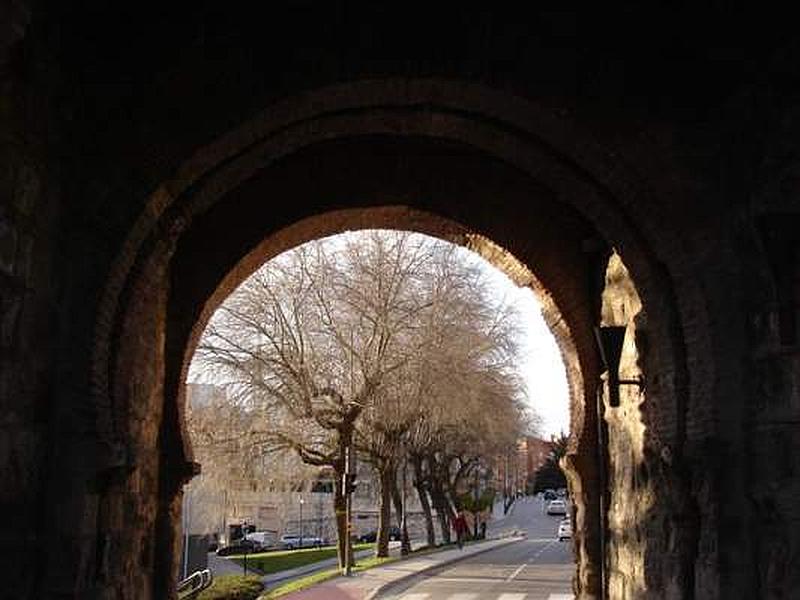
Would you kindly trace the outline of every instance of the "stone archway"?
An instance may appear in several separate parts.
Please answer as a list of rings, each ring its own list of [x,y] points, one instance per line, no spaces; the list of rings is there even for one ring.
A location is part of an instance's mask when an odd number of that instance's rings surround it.
[[[532,290],[540,304],[543,318],[559,350],[569,393],[570,414],[576,416],[574,446],[585,437],[584,415],[583,370],[581,360],[570,330],[569,321],[561,313],[554,299],[532,271],[511,253],[488,238],[460,224],[436,215],[405,206],[370,206],[364,207],[334,210],[305,218],[277,231],[260,242],[228,271],[197,312],[190,331],[178,328],[174,335],[185,342],[185,348],[175,395],[179,417],[173,433],[179,434],[185,459],[189,465],[194,460],[190,435],[181,416],[187,403],[187,389],[182,383],[188,381],[192,358],[209,321],[215,312],[234,290],[267,262],[285,252],[314,240],[352,231],[369,229],[411,231],[440,239],[467,249],[477,254],[519,286]],[[580,495],[583,470],[575,469],[574,488],[576,498]],[[579,520],[585,520],[585,503],[577,502]],[[578,531],[578,546],[584,546],[583,539]]]
[[[97,527],[124,558],[107,577],[112,582],[138,564],[149,565],[140,575],[139,589],[164,597],[171,588],[180,483],[192,474],[180,434],[179,390],[185,355],[194,328],[227,278],[242,278],[237,266],[265,238],[308,217],[332,210],[402,205],[441,216],[502,245],[535,271],[571,334],[582,377],[571,379],[576,397],[572,421],[577,424],[571,462],[579,481],[579,589],[586,598],[600,594],[599,517],[593,509],[600,493],[593,455],[597,446],[597,420],[592,409],[600,373],[591,328],[599,322],[601,281],[610,245],[624,258],[644,305],[653,316],[648,325],[651,370],[647,389],[663,422],[646,415],[647,427],[661,430],[658,439],[680,467],[688,393],[685,354],[697,349],[680,338],[681,290],[675,290],[657,256],[672,252],[678,264],[681,251],[658,236],[658,214],[639,214],[636,202],[641,191],[634,178],[611,168],[585,140],[521,100],[483,88],[450,82],[405,80],[357,83],[328,89],[281,103],[197,154],[153,194],[110,275],[98,322],[94,373],[98,431],[109,449],[105,481]],[[681,548],[682,574],[696,559],[692,549]],[[643,564],[639,576],[643,583],[658,566]],[[125,527],[125,513],[138,515],[138,528]],[[215,231],[236,231],[236,238],[214,235]],[[676,587],[692,585],[680,574]],[[129,503],[133,494],[140,494],[141,501]],[[708,362],[693,368],[713,369]]]

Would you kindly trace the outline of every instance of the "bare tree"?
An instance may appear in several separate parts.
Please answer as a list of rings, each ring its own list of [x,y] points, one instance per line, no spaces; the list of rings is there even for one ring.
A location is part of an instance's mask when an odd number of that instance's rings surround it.
[[[226,300],[209,323],[196,355],[205,372],[225,383],[232,401],[244,409],[248,421],[243,438],[260,452],[291,448],[308,465],[331,467],[336,473],[334,499],[339,537],[340,565],[349,539],[344,518],[345,495],[340,482],[345,465],[345,449],[357,441],[360,452],[376,467],[383,488],[379,553],[385,553],[391,497],[401,456],[437,456],[451,469],[456,446],[489,450],[496,442],[486,436],[504,437],[520,427],[507,419],[523,415],[519,408],[521,388],[512,368],[517,361],[513,314],[493,300],[475,265],[464,265],[449,245],[421,236],[398,232],[372,231],[305,244],[269,262]],[[442,495],[431,495],[441,505]]]
[[[386,378],[416,352],[407,333],[418,324],[411,320],[424,301],[416,292],[426,257],[424,245],[406,235],[388,235],[372,232],[337,245],[319,241],[298,248],[270,262],[246,282],[220,307],[206,330],[197,353],[200,362],[225,382],[234,400],[252,407],[259,415],[249,433],[251,441],[263,448],[291,448],[308,464],[332,467],[336,474],[334,501],[338,524],[340,559],[348,539],[344,517],[345,496],[340,482],[345,464],[345,449],[352,444],[356,419],[373,403],[376,392]]]
[[[381,483],[381,503],[377,555],[382,556],[388,552],[388,529],[391,499],[400,522],[403,506],[397,483],[397,471],[405,460],[411,461],[415,483],[425,515],[429,544],[435,543],[428,495],[440,518],[443,537],[447,542],[454,495],[451,491],[478,461],[481,452],[493,452],[513,437],[514,441],[524,425],[525,415],[521,402],[524,387],[515,369],[518,361],[514,312],[491,295],[484,273],[458,256],[453,248],[440,244],[431,248],[431,259],[425,264],[430,271],[418,293],[429,299],[417,314],[414,346],[418,351],[378,389],[371,411],[363,415],[358,428],[361,451],[367,455]],[[453,478],[445,476],[460,457],[464,460]],[[428,466],[427,476],[422,477],[422,465]]]

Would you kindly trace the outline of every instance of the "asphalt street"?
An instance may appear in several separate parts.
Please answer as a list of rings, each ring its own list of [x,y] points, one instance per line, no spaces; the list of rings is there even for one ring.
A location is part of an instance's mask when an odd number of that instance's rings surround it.
[[[556,535],[559,517],[544,515],[540,501],[533,499],[523,499],[517,503],[512,514],[492,525],[489,532],[516,529],[527,533],[527,539],[425,573],[402,582],[384,591],[378,598],[389,600],[571,600],[571,580],[574,570],[571,542],[558,542]]]

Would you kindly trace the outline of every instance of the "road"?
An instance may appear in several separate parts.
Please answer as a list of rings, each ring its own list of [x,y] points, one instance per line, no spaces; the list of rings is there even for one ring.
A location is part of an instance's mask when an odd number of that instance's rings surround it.
[[[571,543],[556,541],[556,530],[560,518],[544,515],[539,500],[523,499],[518,502],[510,516],[490,526],[489,532],[516,529],[523,531],[528,535],[526,540],[477,555],[471,558],[427,572],[387,590],[378,597],[384,600],[571,600],[571,580],[574,570]]]

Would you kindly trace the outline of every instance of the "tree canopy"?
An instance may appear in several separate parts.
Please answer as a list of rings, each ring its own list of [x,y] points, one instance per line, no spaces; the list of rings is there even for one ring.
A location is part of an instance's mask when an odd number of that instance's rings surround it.
[[[484,273],[454,245],[416,233],[371,230],[313,241],[274,258],[241,285],[215,312],[202,338],[195,357],[205,376],[225,385],[231,402],[241,411],[242,436],[257,452],[294,451],[306,464],[331,467],[338,475],[344,470],[345,448],[354,443],[361,458],[376,468],[382,483],[382,521],[388,521],[390,497],[396,492],[398,467],[404,460],[414,464],[417,491],[430,497],[439,514],[447,516],[457,496],[458,482],[482,459],[514,443],[536,421],[526,407],[523,382],[516,370],[519,344],[514,311],[493,295]],[[343,493],[337,484],[335,505],[343,503]],[[389,522],[381,522],[381,531],[387,530]]]
[[[536,471],[532,476],[528,484],[534,494],[550,489],[554,490],[567,487],[567,482],[566,477],[560,464],[560,460],[566,453],[568,445],[568,436],[563,434],[552,439],[552,448],[546,460]]]

